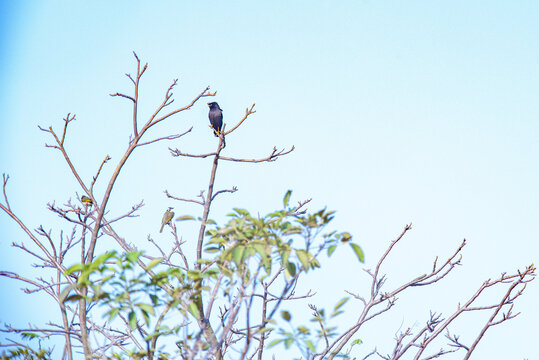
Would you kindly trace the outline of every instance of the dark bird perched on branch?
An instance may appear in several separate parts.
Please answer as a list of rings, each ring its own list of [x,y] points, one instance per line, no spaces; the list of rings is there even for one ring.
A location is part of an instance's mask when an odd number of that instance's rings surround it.
[[[165,211],[165,212],[162,219],[162,223],[160,231],[161,234],[165,225],[170,223],[170,222],[174,216],[174,212],[171,210],[174,208],[170,207]]]
[[[223,117],[222,110],[219,106],[217,102],[210,102],[212,103],[208,103],[209,109],[209,119],[212,127],[214,131],[215,136],[219,136],[222,126],[222,121]]]

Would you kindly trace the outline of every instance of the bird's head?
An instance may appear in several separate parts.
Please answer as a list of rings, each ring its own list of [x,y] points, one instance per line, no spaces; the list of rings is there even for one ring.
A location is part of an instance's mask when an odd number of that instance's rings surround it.
[[[173,208],[174,207],[168,207],[168,209],[170,212]]]
[[[217,102],[211,102],[206,105],[208,105],[210,109],[219,109],[219,106]]]

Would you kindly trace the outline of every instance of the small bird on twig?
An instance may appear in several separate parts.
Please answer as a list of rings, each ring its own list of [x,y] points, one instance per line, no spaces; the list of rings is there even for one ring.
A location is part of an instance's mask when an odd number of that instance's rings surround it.
[[[209,109],[209,117],[210,123],[216,137],[220,134],[222,126],[223,121],[222,123],[223,117],[222,110],[219,106],[217,102],[210,102],[212,103],[208,103]]]
[[[90,207],[93,205],[93,201],[88,197],[84,195],[81,197],[81,201],[85,206]]]
[[[160,232],[161,234],[165,225],[169,224],[174,216],[174,212],[172,211],[173,207],[168,207],[168,208],[165,212],[162,219],[162,223],[161,227]]]

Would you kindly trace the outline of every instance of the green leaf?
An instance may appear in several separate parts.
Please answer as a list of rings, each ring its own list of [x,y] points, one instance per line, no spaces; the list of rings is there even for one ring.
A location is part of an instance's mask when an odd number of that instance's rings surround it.
[[[199,319],[200,318],[200,314],[197,306],[195,302],[191,302],[188,307],[188,311],[197,319]]]
[[[266,327],[259,329],[255,332],[258,333],[265,333],[265,332],[273,330],[271,327]]]
[[[364,254],[362,250],[357,244],[351,243],[350,244],[350,245],[352,248],[357,257],[360,262],[364,263]]]
[[[209,247],[204,250],[207,253],[215,253],[220,251],[221,249],[218,247]]]
[[[132,252],[127,253],[126,258],[128,261],[128,262],[132,263],[136,262],[139,258],[141,254],[141,252],[134,251],[130,251]]]
[[[111,258],[116,256],[116,252],[114,251],[109,251],[111,252],[106,252],[106,253],[96,258],[93,262],[93,264],[101,265]]]
[[[281,310],[281,317],[288,322],[289,321],[291,320],[291,314],[287,311],[283,310],[282,312]]]
[[[108,321],[111,321],[116,317],[120,310],[119,308],[113,308],[107,312],[109,315]]]
[[[358,338],[359,339],[355,339],[351,344],[352,346],[355,345],[362,344],[362,340]]]
[[[349,297],[345,297],[343,298],[335,305],[334,310],[335,311],[336,311],[342,306],[349,300]]]
[[[292,193],[292,191],[290,190],[288,190],[285,195],[283,201],[283,203],[285,210],[288,206],[290,197]]]
[[[64,302],[66,298],[71,291],[72,289],[76,288],[76,286],[75,284],[71,284],[67,286],[66,286],[59,296],[59,302]]]
[[[278,344],[284,340],[282,339],[275,339],[277,340],[273,340],[268,346],[270,348],[277,345]]]
[[[184,215],[186,216],[180,216],[176,218],[176,221],[194,220],[196,220],[196,218],[192,216]]]
[[[142,310],[142,314],[145,322],[147,326],[148,325],[150,324],[150,321],[148,313],[146,311]]]
[[[288,338],[286,339],[285,340],[285,349],[288,349],[290,347],[294,340],[294,338]]]
[[[308,271],[310,266],[310,254],[305,250],[296,250],[296,255],[297,255],[305,270],[306,271]]]
[[[74,264],[66,270],[66,274],[70,274],[75,272],[80,271],[83,269],[83,264]]]
[[[244,216],[248,216],[250,215],[248,211],[244,209],[238,208],[233,208],[234,211],[239,214]]]
[[[336,245],[331,245],[330,247],[329,245],[327,252],[328,256],[331,256],[336,249]]]
[[[236,246],[232,251],[232,258],[235,263],[239,268],[242,263],[243,256],[245,249],[245,247],[243,246]]]
[[[133,330],[135,329],[137,325],[137,321],[135,312],[133,311],[131,311],[128,315],[129,324],[131,329]]]
[[[148,271],[154,267],[162,261],[162,258],[155,258],[157,259],[153,259],[146,267],[146,271]]]
[[[309,340],[305,340],[305,343],[311,351],[313,354],[316,351],[314,346],[312,342]]]
[[[35,333],[27,332],[23,332],[22,331],[21,336],[23,339],[28,339],[39,338],[39,335]]]
[[[281,258],[283,266],[288,263],[288,257],[289,259],[290,250],[288,249],[284,249],[286,250],[282,250],[280,254],[281,254]]]
[[[285,269],[285,275],[287,279],[296,275],[296,265],[292,262],[288,262]]]
[[[256,244],[253,244],[254,249],[260,254],[263,265],[265,270],[267,274],[271,273],[271,259],[267,252],[266,246],[262,244],[258,243],[254,243]]]
[[[137,306],[142,310],[153,315],[155,315],[155,311],[153,306],[148,304],[143,303],[139,303],[135,305]]]
[[[298,329],[299,332],[306,335],[310,333],[309,329],[304,326],[299,326]]]
[[[76,294],[74,294],[69,296],[63,301],[66,302],[72,302],[77,301],[85,297],[81,296],[83,295]]]

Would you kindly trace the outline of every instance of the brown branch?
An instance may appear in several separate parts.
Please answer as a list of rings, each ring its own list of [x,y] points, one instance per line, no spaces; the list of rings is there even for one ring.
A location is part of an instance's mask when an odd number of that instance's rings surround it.
[[[463,306],[459,306],[455,312],[443,322],[443,324],[422,342],[419,346],[420,348],[414,358],[414,360],[418,360],[428,345],[455,319],[461,314],[466,311],[470,311],[471,306],[476,299],[481,295],[484,290],[497,284],[501,284],[506,283],[508,279],[517,279],[512,285],[500,303],[500,304],[487,324],[488,326],[485,327],[476,341],[475,344],[480,340],[492,320],[503,306],[508,304],[508,298],[515,287],[523,282],[526,276],[531,275],[533,280],[535,268],[532,266],[528,267],[524,273],[516,275],[507,276],[504,274],[499,278],[493,281],[488,280],[483,283],[476,292]],[[470,348],[472,351],[475,345]],[[471,350],[467,352],[471,355]],[[469,355],[464,358],[467,359]]]
[[[123,94],[117,92],[117,93],[112,94],[108,94],[112,97],[121,97],[126,98],[134,102],[135,103],[136,101],[133,97]]]
[[[137,147],[139,147],[150,144],[160,141],[165,140],[172,140],[177,139],[187,134],[192,131],[193,127],[191,127],[191,128],[184,132],[185,133],[171,135],[162,137],[146,142],[137,144]]]
[[[65,305],[64,301],[58,301],[62,293],[61,282],[61,278],[63,274],[59,271],[56,271],[57,275],[56,282],[57,282],[55,298],[59,306],[62,318],[63,329],[65,330],[65,340],[64,353],[67,354],[68,360],[73,360],[72,350],[71,335],[70,337],[71,327],[67,315],[66,305]],[[62,251],[62,237],[60,238],[60,242],[59,253],[60,251],[59,261],[63,263],[65,253],[69,247],[70,242],[74,239],[75,230],[74,228],[71,237],[68,241],[67,248],[65,251]]]
[[[237,191],[239,189],[235,186],[234,185],[232,189],[226,189],[217,191],[212,197],[211,200],[212,202],[216,197],[216,196],[220,194],[230,192],[228,193],[233,193]]]
[[[373,276],[373,281],[371,287],[371,297],[377,296],[378,290],[376,287],[376,281],[380,267],[387,256],[392,249],[404,236],[412,227],[412,223],[411,223],[407,225],[406,225],[404,229],[400,235],[393,241],[392,241],[390,245],[378,262],[375,268],[375,273],[371,276]]]
[[[154,125],[179,112],[190,109],[200,98],[206,97],[215,96],[217,92],[209,93],[209,86],[207,87],[198,95],[187,105],[183,107],[173,111],[155,120],[155,118],[162,109],[170,104],[169,100],[172,94],[169,93],[173,86],[176,84],[177,80],[176,79],[167,92],[165,99],[160,107],[156,111],[148,121],[145,127],[149,127]]]
[[[89,194],[88,189],[84,183],[76,170],[67,153],[63,144],[64,139],[61,140],[59,139],[51,126],[47,129],[41,128],[43,127],[38,126],[39,129],[43,131],[48,132],[53,136],[58,146],[54,146],[46,145],[46,147],[51,147],[60,150],[72,172],[75,177],[85,192]],[[65,132],[67,129],[67,125],[70,113],[64,120],[67,122],[64,128],[64,134],[61,136],[65,137]],[[75,115],[70,119],[74,119]]]
[[[447,344],[450,346],[458,348],[462,348],[466,350],[467,351],[469,351],[469,347],[466,346],[459,341],[459,336],[455,335],[451,336],[451,335],[448,329],[446,333],[446,337],[451,343]]]
[[[169,190],[164,190],[164,192],[167,196],[167,197],[175,200],[187,202],[191,202],[204,206],[205,204],[204,191],[200,191],[202,192],[197,196],[201,197],[202,200],[198,200],[181,198],[172,195],[167,191]]]
[[[138,128],[137,124],[138,112],[138,93],[140,80],[144,72],[146,71],[148,64],[146,63],[143,68],[141,72],[140,67],[140,61],[136,53],[134,51],[133,53],[137,61],[137,76],[135,82],[134,90],[135,92],[133,104],[133,132],[135,139],[138,135]]]
[[[318,322],[321,329],[321,333],[323,336],[327,347],[329,347],[329,341],[327,335],[327,333],[325,329],[321,319],[322,317],[315,305],[312,304],[308,304],[309,307],[312,311],[313,309],[313,314],[312,314],[314,317]]]
[[[65,332],[62,328],[58,329],[40,328],[38,328],[34,326],[29,326],[29,328],[14,328],[10,326],[6,326],[8,327],[5,329],[0,328],[0,332],[3,333],[8,333],[12,332],[13,333],[36,332],[43,333],[41,334],[48,335],[58,335],[62,336],[66,333]],[[70,335],[76,336],[79,335],[75,332],[70,332]]]
[[[288,150],[283,149],[281,150],[279,152],[275,146],[272,152],[268,157],[260,159],[245,159],[235,158],[225,157],[221,157],[222,160],[237,162],[259,163],[264,162],[268,162],[275,161],[278,157],[286,155],[294,151],[295,147],[293,146]]]
[[[0,271],[0,276],[1,276],[25,282],[32,285],[36,287],[36,290],[24,289],[25,294],[26,293],[31,293],[43,290],[44,291],[51,296],[54,297],[54,295],[51,289],[50,288],[55,285],[43,285],[37,282],[27,278],[23,277],[18,274],[12,272],[4,271]]]
[[[103,167],[111,158],[108,154],[102,162],[96,174],[93,178],[92,183],[91,181],[90,192],[86,195],[88,195],[94,204],[95,204],[95,199],[93,196],[93,189],[94,185],[98,178]]]
[[[251,114],[256,113],[256,110],[253,110],[255,105],[254,103],[249,110],[249,108],[246,108],[245,114],[243,118],[241,119],[237,125],[236,125],[230,130],[224,133],[224,135],[228,135],[229,134],[238,128]]]
[[[520,270],[518,279],[513,282],[491,316],[469,349],[466,355],[463,359],[464,360],[470,359],[469,358],[479,342],[483,337],[489,327],[496,325],[508,319],[515,317],[517,315],[511,316],[512,303],[507,316],[504,316],[502,320],[498,322],[494,322],[495,318],[504,305],[508,304],[510,299],[512,291],[519,285],[524,283],[525,287],[526,277],[532,277],[528,282],[532,280],[535,276],[535,268],[533,264],[526,268],[524,272],[520,273]],[[519,296],[522,294],[523,289],[516,295]]]
[[[324,358],[329,355],[328,360],[333,359],[342,349],[365,322],[386,311],[394,304],[396,295],[408,288],[432,279],[436,281],[446,276],[449,272],[444,272],[439,279],[440,273],[447,267],[453,269],[455,265],[460,263],[460,259],[456,259],[465,244],[465,240],[460,246],[448,259],[442,267],[437,270],[434,267],[433,272],[419,276],[388,293],[379,294],[381,288],[385,280],[385,276],[378,278],[379,271],[382,264],[392,249],[403,237],[411,228],[411,224],[404,227],[404,229],[397,239],[392,241],[378,262],[375,269],[374,274],[367,270],[367,273],[371,274],[372,280],[370,294],[370,299],[368,302],[363,299],[364,305],[364,309],[355,324],[335,340],[320,354],[320,358]],[[374,314],[369,315],[371,309],[388,300],[386,308],[381,310]]]
[[[6,189],[7,183],[9,179],[9,175],[4,173],[3,174],[3,193],[6,204],[7,210],[11,211],[11,210],[8,198],[6,193]]]
[[[64,123],[65,122],[61,141],[59,145],[62,147],[64,142],[67,129],[68,123],[75,120],[75,115],[73,115],[70,119],[70,113],[68,113],[66,118],[64,119]]]
[[[180,156],[198,158],[204,158],[217,155],[217,153],[216,152],[204,154],[190,154],[181,152],[179,149],[173,149],[169,148],[169,152],[170,151],[172,156],[176,157]]]
[[[293,145],[289,150],[282,149],[278,151],[276,147],[275,147],[270,155],[264,158],[258,159],[247,159],[227,157],[219,157],[220,160],[224,160],[228,161],[239,162],[253,163],[270,162],[275,161],[278,157],[286,155],[290,153],[296,149]],[[212,156],[216,156],[219,152],[215,152],[203,154],[194,154],[184,153],[177,149],[173,149],[169,148],[169,150],[174,157],[182,156],[185,157],[200,158],[204,158]]]
[[[32,254],[38,258],[43,260],[45,263],[49,263],[55,268],[65,274],[66,269],[47,249],[44,245],[26,226],[11,210],[7,208],[0,202],[0,208],[8,214],[21,228],[28,236],[33,242],[43,253],[46,257],[46,260],[43,258],[25,248],[14,243],[13,245],[22,249]],[[66,277],[72,286],[76,285],[70,277]]]
[[[218,166],[219,156],[220,152],[224,149],[224,134],[222,133],[219,137],[219,141],[215,156],[213,162],[207,193],[204,205],[204,209],[200,228],[197,243],[197,248],[196,259],[197,261],[195,266],[197,270],[200,270],[200,262],[198,261],[202,259],[202,249],[204,236],[205,232],[206,224],[209,215],[211,202],[215,180],[216,172]]]

